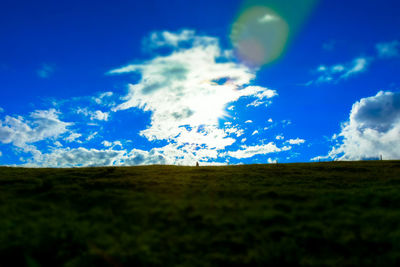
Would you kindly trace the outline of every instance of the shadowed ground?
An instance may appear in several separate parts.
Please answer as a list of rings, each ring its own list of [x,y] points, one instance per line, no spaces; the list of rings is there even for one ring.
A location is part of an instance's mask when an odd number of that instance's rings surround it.
[[[400,266],[400,161],[368,161],[364,162],[339,162],[300,164],[247,165],[220,167],[187,167],[165,166],[54,169],[0,168],[0,266],[177,266],[216,266],[258,266],[285,264],[307,266],[312,265],[349,266],[372,265]]]

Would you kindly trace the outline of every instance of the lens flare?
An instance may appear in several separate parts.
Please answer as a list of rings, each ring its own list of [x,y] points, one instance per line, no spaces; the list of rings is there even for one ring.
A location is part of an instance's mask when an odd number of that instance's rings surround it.
[[[240,60],[249,65],[254,66],[261,66],[276,59],[281,54],[286,42],[288,38],[288,26],[285,20],[272,10],[266,7],[256,6],[246,10],[233,25],[230,38]]]
[[[233,24],[230,35],[230,39],[237,56],[244,64],[254,67],[260,67],[277,59],[283,52],[291,36],[300,26],[310,12],[316,1],[314,0],[294,0],[290,2],[290,6],[287,2],[279,0],[266,0],[264,1],[250,0],[245,2],[244,7],[237,19]]]

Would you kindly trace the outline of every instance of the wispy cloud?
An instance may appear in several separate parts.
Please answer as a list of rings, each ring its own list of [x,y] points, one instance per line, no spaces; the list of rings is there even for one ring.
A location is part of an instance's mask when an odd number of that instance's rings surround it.
[[[389,42],[378,43],[376,46],[377,51],[380,58],[388,58],[397,57],[400,55],[399,51],[400,47],[400,42],[396,40],[395,41]]]
[[[53,74],[55,70],[53,66],[43,63],[40,68],[36,71],[37,75],[41,78],[48,78]]]
[[[323,50],[328,51],[333,51],[336,45],[336,41],[334,40],[329,40],[331,41],[326,41],[328,42],[323,43],[322,48]]]
[[[250,158],[256,155],[265,155],[271,153],[290,150],[292,148],[289,146],[285,146],[281,148],[277,147],[273,142],[267,143],[269,144],[250,146],[242,145],[240,149],[236,151],[232,151],[226,152],[227,155],[234,158],[241,159],[246,158]]]
[[[320,77],[307,83],[307,85],[325,83],[335,83],[341,80],[347,79],[355,75],[363,72],[367,70],[368,65],[373,58],[362,57],[358,57],[360,58],[356,58],[350,62],[337,64],[329,66],[324,65],[320,65],[314,72]]]

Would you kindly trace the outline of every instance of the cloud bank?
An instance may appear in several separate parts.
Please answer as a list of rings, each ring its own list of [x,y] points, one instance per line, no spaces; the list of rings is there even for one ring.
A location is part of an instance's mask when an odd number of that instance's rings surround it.
[[[52,101],[53,109],[33,111],[28,117],[16,116],[6,116],[0,123],[0,143],[11,144],[22,165],[31,166],[65,167],[84,166],[163,164],[192,165],[199,162],[204,165],[227,164],[233,160],[250,158],[254,156],[287,151],[293,147],[285,145],[282,139],[278,145],[263,138],[265,129],[255,127],[252,120],[238,121],[237,107],[248,109],[257,109],[263,112],[277,94],[275,90],[253,84],[257,70],[240,63],[234,58],[231,50],[222,49],[217,38],[198,34],[191,30],[183,30],[178,32],[153,32],[143,42],[152,58],[110,70],[107,75],[127,75],[132,78],[132,82],[126,85],[127,93],[122,96],[110,91],[98,93],[93,96],[80,96],[68,100]],[[149,114],[151,120],[143,127],[129,132],[129,126],[117,120],[139,113],[143,116]],[[124,134],[116,133],[120,137],[105,136],[111,132],[115,133],[114,124],[126,130]],[[294,139],[289,144],[300,144],[302,139]],[[250,138],[239,137],[245,135]]]
[[[349,121],[343,124],[340,134],[334,136],[334,139],[337,143],[329,153],[328,157],[340,160],[356,160],[372,158],[379,158],[381,154],[384,159],[400,159],[400,92],[379,91],[375,96],[364,98],[354,103],[350,113]]]

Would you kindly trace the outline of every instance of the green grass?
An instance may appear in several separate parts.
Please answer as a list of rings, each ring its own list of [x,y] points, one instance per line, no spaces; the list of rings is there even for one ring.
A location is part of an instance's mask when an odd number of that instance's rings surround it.
[[[252,165],[217,167],[187,167],[165,166],[54,169],[0,168],[0,266],[246,266],[273,266],[285,264],[304,266],[400,266],[400,161],[368,161],[364,162],[331,162],[327,163]]]

